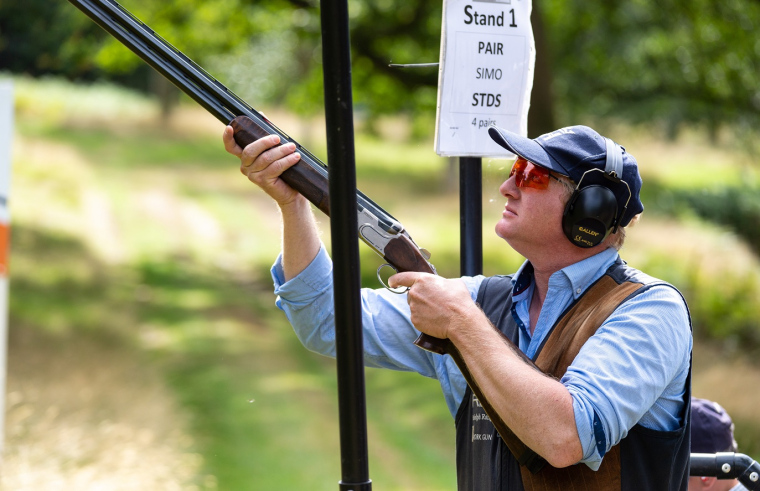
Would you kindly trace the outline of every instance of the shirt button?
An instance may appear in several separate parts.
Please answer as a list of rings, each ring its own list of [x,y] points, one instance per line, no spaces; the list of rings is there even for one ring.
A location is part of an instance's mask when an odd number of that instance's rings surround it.
[[[576,291],[577,294],[580,294],[582,292],[581,288],[577,288]]]

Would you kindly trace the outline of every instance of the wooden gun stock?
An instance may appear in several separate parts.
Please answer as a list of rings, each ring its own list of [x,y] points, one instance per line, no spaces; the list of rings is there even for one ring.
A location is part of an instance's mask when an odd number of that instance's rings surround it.
[[[307,163],[301,161],[284,172],[281,176],[286,183],[305,197],[325,214],[330,216],[328,179]],[[229,123],[234,128],[234,140],[243,148],[253,142],[270,134],[264,129],[247,116],[238,116]]]
[[[435,272],[428,262],[422,255],[418,247],[406,236],[400,236],[399,238],[391,240],[386,247],[384,258],[399,272],[422,272],[435,274]],[[451,342],[447,339],[442,339],[421,333],[413,343],[423,349],[439,354],[450,354]]]

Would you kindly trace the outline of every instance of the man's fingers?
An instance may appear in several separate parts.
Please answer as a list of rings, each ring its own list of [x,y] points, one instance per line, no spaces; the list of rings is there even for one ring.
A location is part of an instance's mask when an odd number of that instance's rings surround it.
[[[236,142],[234,139],[234,131],[232,126],[227,126],[223,133],[223,139],[225,150],[230,153],[238,157],[242,154],[243,150]]]
[[[280,138],[275,135],[271,135],[255,142],[245,147],[241,156],[241,161],[245,167],[250,166],[252,171],[258,172],[266,168],[275,162],[286,157],[294,152],[296,148],[295,144],[289,143],[277,146]]]
[[[271,149],[257,156],[253,162],[247,165],[249,158],[246,154],[248,147],[244,150],[243,158],[241,158],[242,168],[243,172],[247,174],[261,174],[265,176],[276,177],[300,160],[301,154],[294,152],[296,146],[292,144],[289,144]]]
[[[257,165],[241,169],[244,174],[248,175],[249,179],[254,182],[273,180],[280,177],[285,171],[299,162],[301,155],[297,153],[292,153],[285,156],[262,168],[257,163]]]
[[[392,288],[396,288],[405,286],[411,288],[413,284],[417,281],[421,274],[422,273],[408,272],[404,272],[395,274],[388,279],[388,286]]]
[[[254,157],[272,147],[280,143],[280,139],[278,135],[269,135],[255,141],[243,148],[238,144],[234,137],[234,129],[229,125],[225,127],[223,134],[223,141],[225,148],[225,150],[232,154],[242,158],[241,155],[245,150],[250,149],[245,153],[248,155],[254,155]]]
[[[281,176],[285,171],[299,162],[301,155],[297,153],[292,153],[259,170],[253,169],[259,165],[246,167],[241,165],[241,172],[248,177],[250,181],[264,188],[266,188],[278,182]]]

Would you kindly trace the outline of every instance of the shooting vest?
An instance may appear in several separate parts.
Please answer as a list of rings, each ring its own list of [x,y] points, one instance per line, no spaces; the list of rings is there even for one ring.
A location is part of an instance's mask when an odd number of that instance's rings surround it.
[[[690,446],[690,423],[691,367],[686,383],[681,427],[673,431],[656,431],[636,424],[621,441],[607,452],[598,471],[593,471],[582,463],[560,469],[552,467],[529,449],[513,435],[505,435],[506,443],[498,433],[468,386],[456,417],[458,491],[485,491],[614,490],[618,491],[641,490],[686,490],[688,485]],[[584,344],[619,305],[655,285],[668,285],[627,266],[619,260],[576,301],[569,307],[552,328],[533,361],[545,373],[560,379]],[[512,290],[511,277],[497,276],[484,280],[478,292],[477,302],[495,326],[517,345],[519,329],[512,315]],[[519,463],[509,448],[533,469],[537,459],[545,464],[534,473]],[[594,427],[598,440],[605,437],[599,421],[595,416]],[[521,447],[532,453],[534,459],[521,454]]]

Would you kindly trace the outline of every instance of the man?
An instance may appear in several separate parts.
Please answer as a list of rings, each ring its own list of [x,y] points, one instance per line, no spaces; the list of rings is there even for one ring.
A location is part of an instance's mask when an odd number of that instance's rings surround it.
[[[734,425],[731,418],[722,406],[710,400],[692,397],[691,402],[691,452],[712,454],[720,452],[737,452],[738,447],[734,437]],[[689,491],[743,491],[747,489],[736,479],[719,480],[715,477],[699,476],[689,478]]]
[[[390,285],[410,287],[406,296],[369,288],[362,291],[365,365],[412,371],[438,379],[457,428],[457,467],[459,490],[568,489],[686,489],[688,473],[691,329],[687,306],[675,288],[628,267],[618,256],[625,228],[643,209],[639,196],[641,182],[635,158],[588,127],[574,125],[531,140],[492,126],[488,131],[494,140],[518,156],[509,178],[499,188],[508,201],[496,228],[496,233],[527,260],[513,276],[448,279],[421,273],[400,273],[390,278]],[[223,136],[226,150],[241,158],[241,171],[279,203],[283,222],[283,250],[272,269],[278,306],[284,310],[306,348],[333,357],[335,353],[332,310],[331,263],[319,239],[309,204],[278,177],[300,158],[292,144],[279,146],[276,135],[263,138],[242,149],[235,143],[229,126]],[[474,380],[493,409],[486,415],[451,358],[426,352],[412,345],[419,331],[451,341],[465,360]],[[498,435],[490,421],[499,417],[515,435]],[[519,447],[526,448],[535,467],[518,465]]]

